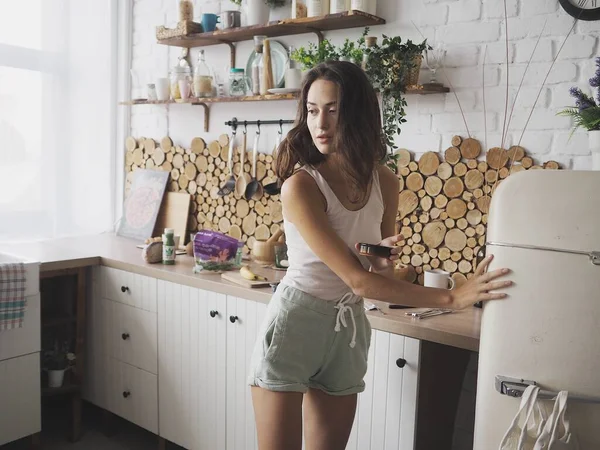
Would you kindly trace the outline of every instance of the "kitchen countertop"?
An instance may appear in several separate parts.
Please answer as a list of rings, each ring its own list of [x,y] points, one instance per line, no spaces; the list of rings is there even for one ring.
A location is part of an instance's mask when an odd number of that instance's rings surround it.
[[[256,301],[268,303],[272,295],[271,288],[247,288],[224,280],[217,274],[196,274],[192,272],[193,258],[185,255],[177,255],[176,264],[172,266],[146,263],[142,257],[142,250],[136,247],[139,242],[110,233],[96,235],[66,238],[27,243],[0,244],[0,253],[6,253],[28,260],[40,262],[40,272],[45,272],[97,265],[102,265],[189,286]],[[475,307],[445,315],[420,320],[407,317],[404,312],[418,310],[414,308],[395,310],[390,310],[385,302],[371,301],[386,313],[371,310],[367,313],[373,328],[384,331],[456,347],[472,351],[478,351],[480,333],[481,309]],[[286,272],[257,267],[256,272],[267,277],[269,281],[279,281]]]

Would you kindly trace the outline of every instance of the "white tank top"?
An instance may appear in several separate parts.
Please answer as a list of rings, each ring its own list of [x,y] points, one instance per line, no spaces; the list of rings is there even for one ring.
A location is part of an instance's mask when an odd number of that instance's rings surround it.
[[[327,205],[326,213],[330,223],[335,231],[360,260],[366,270],[370,265],[367,258],[359,255],[355,248],[356,243],[362,242],[377,244],[381,241],[381,225],[384,212],[384,204],[377,170],[375,170],[369,199],[362,209],[355,211],[350,211],[344,207],[321,174],[315,169],[308,167],[301,168],[311,175],[325,198]],[[352,290],[330,268],[317,257],[304,240],[293,223],[287,221],[284,208],[283,213],[289,265],[287,272],[281,282],[321,299],[331,301],[337,301]]]

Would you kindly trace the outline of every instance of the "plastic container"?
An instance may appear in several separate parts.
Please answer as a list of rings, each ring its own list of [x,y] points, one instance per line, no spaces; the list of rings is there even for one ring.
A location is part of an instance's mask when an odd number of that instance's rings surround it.
[[[230,71],[229,88],[229,92],[230,96],[246,96],[246,83],[245,70],[242,68],[231,68]]]
[[[194,238],[194,250],[195,272],[206,271],[216,271],[218,272],[230,270],[236,268],[236,258],[239,246],[239,241],[232,237],[215,231],[207,230],[202,230],[197,232]]]
[[[163,236],[163,246],[162,263],[166,265],[171,265],[175,264],[176,248],[175,243],[174,230],[171,228],[165,228]]]

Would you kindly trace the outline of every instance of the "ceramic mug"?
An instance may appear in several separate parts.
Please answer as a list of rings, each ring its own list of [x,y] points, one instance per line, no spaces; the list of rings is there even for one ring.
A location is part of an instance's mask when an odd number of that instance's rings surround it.
[[[241,11],[229,10],[231,11],[226,11],[222,12],[220,17],[221,19],[222,28],[225,29],[233,28],[241,26]]]
[[[215,31],[216,25],[218,23],[220,23],[220,17],[215,14],[209,13],[203,13],[201,21],[204,33],[205,32],[210,32]]]
[[[155,85],[157,100],[164,101],[169,100],[170,95],[169,78],[157,78]]]
[[[453,289],[455,286],[455,282],[450,273],[439,269],[432,270],[424,270],[424,286],[429,287],[445,289]]]

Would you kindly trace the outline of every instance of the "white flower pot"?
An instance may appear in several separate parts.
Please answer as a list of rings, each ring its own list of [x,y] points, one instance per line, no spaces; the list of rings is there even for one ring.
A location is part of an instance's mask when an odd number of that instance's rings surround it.
[[[264,0],[248,0],[246,6],[246,14],[247,22],[246,20],[248,26],[255,25],[263,25],[268,23],[269,19],[270,9]]]
[[[63,385],[64,377],[65,370],[48,370],[48,386],[51,388],[57,388],[62,386]]]
[[[592,170],[600,170],[600,129],[595,131],[588,131],[589,141],[589,146],[592,156]]]

